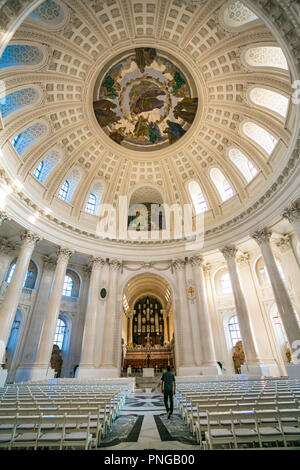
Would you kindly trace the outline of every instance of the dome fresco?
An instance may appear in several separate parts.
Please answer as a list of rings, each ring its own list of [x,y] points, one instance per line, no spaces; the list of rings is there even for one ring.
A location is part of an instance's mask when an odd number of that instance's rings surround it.
[[[27,13],[7,38],[0,61],[0,125],[0,168],[7,184],[12,186],[12,192],[2,197],[0,210],[4,210],[13,197],[21,203],[16,208],[26,223],[34,217],[37,225],[61,229],[71,237],[84,235],[102,243],[104,237],[98,235],[97,229],[101,207],[109,204],[118,214],[121,198],[126,197],[129,210],[132,195],[144,188],[151,188],[151,194],[160,193],[160,203],[169,207],[191,205],[194,217],[203,215],[206,235],[212,238],[248,221],[252,223],[265,201],[278,200],[277,191],[282,195],[293,186],[287,182],[295,174],[294,167],[288,163],[292,157],[297,140],[299,114],[292,99],[295,65],[275,26],[266,23],[254,1],[204,0],[197,2],[190,0],[118,0],[32,1]],[[122,243],[122,238],[111,229],[106,238]],[[68,180],[70,187],[67,197],[60,197],[62,187]],[[138,202],[150,204],[157,202],[148,197]]]
[[[127,56],[113,65],[105,75],[96,94],[98,100],[93,103],[95,115],[100,126],[109,136],[112,140],[127,147],[140,150],[147,146],[152,150],[158,149],[178,141],[187,131],[195,119],[198,105],[198,98],[192,95],[188,80],[182,71],[169,59],[164,57],[153,48],[137,48],[134,53]]]

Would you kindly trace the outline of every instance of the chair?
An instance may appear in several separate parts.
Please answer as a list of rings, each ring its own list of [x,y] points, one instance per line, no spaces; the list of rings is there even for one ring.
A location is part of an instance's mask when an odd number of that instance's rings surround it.
[[[231,411],[231,418],[233,438],[234,446],[236,449],[241,444],[250,444],[259,443],[259,438],[258,434],[257,423],[254,410],[246,410],[240,411],[233,410],[235,411]]]
[[[67,448],[79,448],[84,447],[85,450],[90,450],[92,443],[92,439],[93,437],[90,431],[90,414],[86,415],[66,415],[65,425],[63,429],[62,445],[62,449]],[[81,427],[80,426],[83,422],[88,424],[85,431],[79,431],[67,432],[67,425],[75,425],[77,429]]]
[[[287,447],[289,442],[294,442],[300,444],[300,409],[291,410],[287,409],[287,410],[278,410],[279,420],[279,424],[280,430],[283,436],[284,446]],[[290,423],[289,420],[293,420]]]
[[[205,432],[205,444],[203,441],[203,448],[207,450],[207,446],[211,450],[217,445],[227,445],[231,446],[234,441],[234,437],[232,431],[232,424],[230,418],[229,421],[229,425],[227,426],[222,425],[221,421],[227,420],[231,417],[231,412],[211,412],[207,411],[207,429]],[[200,423],[203,420],[199,420]]]
[[[21,415],[17,412],[16,418],[15,433],[11,443],[11,449],[16,448],[31,448],[36,449],[37,440],[38,436],[38,431],[40,416],[38,415]]]
[[[41,414],[38,433],[37,444],[37,448],[57,448],[62,449],[62,442],[63,432],[66,416],[64,415],[47,415]]]
[[[10,416],[4,417],[6,416],[1,416],[0,419],[0,449],[3,448],[10,450],[11,448],[11,444],[16,432],[16,416]]]
[[[263,447],[263,443],[276,443],[276,447],[281,442],[283,442],[283,435],[279,425],[278,409],[274,409],[272,410],[255,410],[256,420],[257,420],[259,437],[260,447]]]

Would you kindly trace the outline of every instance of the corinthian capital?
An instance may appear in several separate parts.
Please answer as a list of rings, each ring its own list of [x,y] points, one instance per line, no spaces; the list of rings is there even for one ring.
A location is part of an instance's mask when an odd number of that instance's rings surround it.
[[[222,253],[226,260],[235,259],[236,254],[238,250],[237,249],[235,246],[227,246],[221,249],[220,248],[221,253]]]
[[[40,237],[36,234],[28,231],[26,230],[25,232],[20,235],[20,237],[22,241],[22,245],[30,247],[35,245],[39,240],[40,242]]]
[[[59,259],[63,261],[68,261],[70,257],[74,252],[66,248],[60,247],[59,247],[56,253],[57,253],[58,259]]]
[[[250,258],[250,257],[249,253],[243,253],[242,255],[237,258],[237,263],[241,265],[245,265],[249,263],[248,262]]]
[[[202,259],[204,258],[199,255],[198,255],[191,257],[189,260],[190,264],[193,266],[200,266],[198,267],[202,266],[204,260]]]
[[[205,273],[209,274],[211,271],[212,267],[211,263],[208,262],[203,265],[203,269],[204,273]]]
[[[8,238],[2,237],[4,238],[0,238],[0,252],[5,253],[7,253],[14,250],[14,246],[6,239]]]
[[[43,258],[44,267],[47,268],[53,268],[56,264],[56,260],[52,258],[48,255],[45,255]]]
[[[93,257],[91,258],[92,268],[98,269],[102,268],[105,264],[105,260],[103,258],[99,257]]]
[[[282,215],[284,218],[288,219],[291,224],[297,220],[300,220],[300,204],[296,202],[293,202],[289,207],[285,209]]]
[[[110,266],[113,271],[119,271],[121,269],[122,265],[123,264],[119,261],[120,260],[114,259],[110,262]]]
[[[183,259],[176,259],[172,264],[175,269],[178,270],[183,270],[185,266],[185,260]]]
[[[275,244],[278,249],[283,253],[291,248],[291,244],[290,237],[289,235],[284,235],[286,236],[283,236],[279,239],[275,241]]]
[[[266,228],[255,231],[252,235],[252,238],[260,245],[266,242],[270,242],[269,241],[273,233]]]

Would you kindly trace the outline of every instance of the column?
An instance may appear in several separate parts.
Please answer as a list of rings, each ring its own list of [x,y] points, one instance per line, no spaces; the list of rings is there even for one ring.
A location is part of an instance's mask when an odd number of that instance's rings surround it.
[[[208,307],[208,302],[206,292],[204,276],[202,265],[204,259],[200,256],[195,256],[190,258],[190,262],[193,267],[194,275],[194,279],[196,290],[196,296],[198,311],[198,319],[200,339],[202,354],[202,367],[201,371],[206,375],[218,375],[218,370],[213,341],[211,322]]]
[[[251,266],[254,265],[254,260],[251,258],[249,253],[243,253],[237,257],[237,262],[245,299],[250,312],[251,312],[251,322],[253,329],[255,332],[255,337],[258,354],[261,362],[261,367],[266,367],[266,371],[264,375],[280,376],[285,374],[285,370],[280,368],[276,359],[277,357],[276,344],[274,344],[274,338],[272,328],[270,324],[271,319],[268,316],[262,307],[257,289],[258,289]],[[256,259],[256,250],[254,256]]]
[[[50,295],[53,278],[56,264],[56,260],[48,256],[43,256],[43,267],[41,271],[36,300],[35,304],[31,313],[26,336],[26,342],[25,342],[21,360],[16,373],[14,382],[25,382],[29,380],[32,368],[34,365],[44,318],[45,306]]]
[[[96,257],[92,259],[92,268],[90,282],[88,305],[86,312],[81,357],[80,364],[76,375],[81,378],[93,376],[93,372],[95,367],[95,359],[94,355],[96,336],[96,329],[97,317],[99,310],[100,280],[101,272],[105,262],[102,258]]]
[[[179,300],[180,309],[176,309],[175,315],[176,317],[176,326],[175,333],[178,339],[177,351],[179,355],[176,359],[178,366],[178,375],[194,375],[195,366],[194,355],[193,336],[189,316],[189,308],[187,300],[187,292],[185,276],[185,260],[181,259],[178,259],[173,262],[173,267],[175,269],[177,280],[177,293]]]
[[[120,355],[121,341],[121,315],[119,309],[122,307],[117,305],[118,285],[118,278],[121,267],[121,263],[117,260],[112,260],[110,263],[110,277],[107,307],[105,314],[105,324],[104,328],[105,334],[102,351],[102,360],[101,367],[103,376],[116,377],[119,375],[118,367],[119,368],[118,360]]]
[[[242,289],[237,269],[235,257],[238,250],[233,246],[228,246],[220,250],[225,258],[228,266],[229,272],[233,293],[239,325],[241,333],[245,357],[246,366],[243,367],[244,371],[250,375],[254,375],[261,376],[263,371],[261,370],[251,330],[250,322],[246,303]]]
[[[282,215],[284,218],[288,219],[288,220],[294,228],[296,233],[297,233],[298,238],[300,239],[300,204],[297,202],[293,202],[289,207],[285,209]]]
[[[300,298],[299,279],[300,271],[298,263],[291,242],[291,238],[289,235],[285,235],[280,238],[274,240],[274,243],[278,252],[279,252],[281,260],[280,261],[284,273],[285,279],[288,279],[290,285],[297,304],[297,309],[300,316]]]
[[[31,379],[42,379],[47,377],[51,378],[54,376],[54,372],[50,366],[50,361],[52,352],[53,344],[59,312],[65,276],[69,259],[72,253],[70,250],[60,247],[57,253],[58,258],[54,276],[54,281],[47,307],[43,326],[38,349],[36,361],[31,372]]]
[[[252,236],[260,246],[268,273],[276,302],[281,319],[291,348],[292,356],[300,346],[300,328],[288,293],[277,266],[275,258],[270,245],[270,240],[272,233],[266,229],[255,231]],[[293,362],[298,361],[299,363],[299,358],[293,357]],[[300,376],[300,363],[299,366],[299,378]]]
[[[5,359],[5,351],[11,328],[18,305],[25,279],[27,274],[28,268],[35,245],[39,241],[39,237],[35,234],[25,231],[21,236],[22,243],[19,255],[17,259],[17,264],[11,281],[8,287],[2,304],[0,310],[0,365],[4,363]]]

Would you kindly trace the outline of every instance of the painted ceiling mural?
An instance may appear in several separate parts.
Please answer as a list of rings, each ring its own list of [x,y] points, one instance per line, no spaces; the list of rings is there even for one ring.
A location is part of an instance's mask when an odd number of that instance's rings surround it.
[[[168,58],[164,57],[153,48],[139,48],[130,53],[113,65],[99,83],[96,95],[98,99],[94,101],[93,105],[96,118],[100,126],[111,139],[121,145],[138,150],[154,150],[170,145],[177,141],[187,132],[194,120],[198,105],[198,98],[193,96],[190,87],[189,82],[183,72]]]

